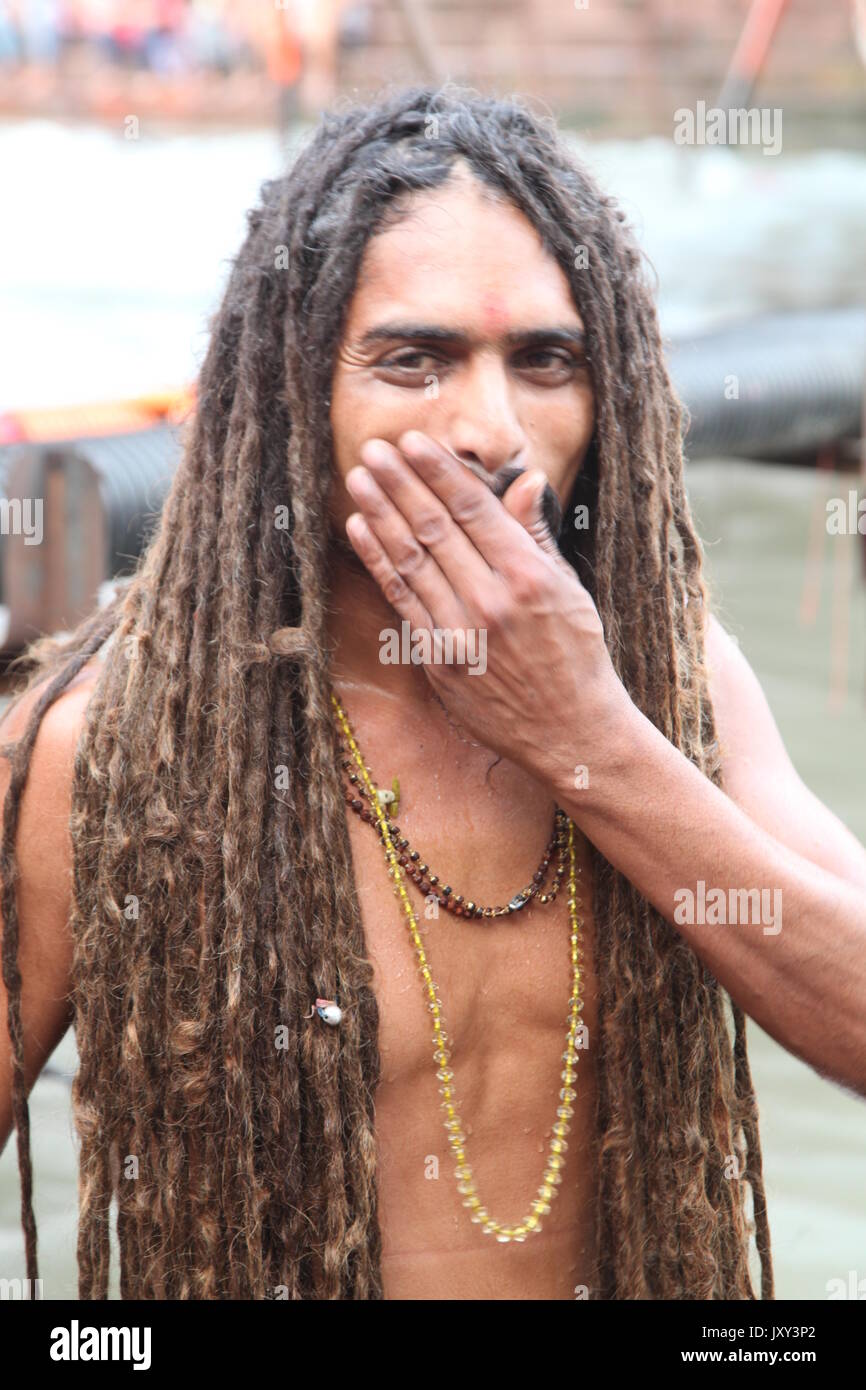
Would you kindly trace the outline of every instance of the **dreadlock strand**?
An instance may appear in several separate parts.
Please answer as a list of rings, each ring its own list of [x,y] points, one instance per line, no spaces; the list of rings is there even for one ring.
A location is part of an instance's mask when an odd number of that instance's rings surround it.
[[[65,685],[107,636],[111,637],[77,748],[70,823],[73,845],[73,999],[80,1064],[73,1091],[80,1152],[79,1286],[81,1297],[107,1297],[110,1201],[116,1196],[122,1297],[257,1298],[382,1298],[374,1101],[379,1078],[378,1010],[354,877],[328,687],[329,495],[334,466],[328,405],[336,350],[366,245],[422,193],[445,185],[457,163],[528,218],[566,276],[585,327],[596,404],[591,533],[569,559],[585,573],[615,669],[637,707],[708,777],[720,784],[718,747],[705,667],[702,559],[683,486],[682,413],[665,370],[654,307],[635,242],[613,200],[600,194],[549,120],[516,103],[445,87],[391,91],[370,107],[343,106],[323,118],[284,178],[267,181],[230,275],[198,381],[198,406],[157,528],[124,597],[105,618],[80,626],[61,650],[36,643],[29,658]],[[599,1229],[592,1293],[604,1298],[751,1297],[743,1183],[722,1178],[722,1162],[744,1142],[765,1298],[773,1288],[755,1100],[739,1011],[731,1040],[722,990],[680,936],[591,845],[600,1009],[596,1044]],[[35,709],[6,796],[0,872],[27,1272],[36,1273],[28,1120],[23,1093],[14,844],[20,794],[42,709]],[[321,993],[349,1002],[339,1034],[303,1027],[306,1000]],[[280,628],[294,640],[273,645]]]

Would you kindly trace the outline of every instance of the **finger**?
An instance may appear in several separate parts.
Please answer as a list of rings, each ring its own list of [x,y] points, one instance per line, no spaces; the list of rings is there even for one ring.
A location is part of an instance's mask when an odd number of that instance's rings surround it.
[[[509,512],[523,527],[539,547],[554,558],[562,558],[551,528],[552,520],[558,531],[561,514],[560,504],[543,471],[536,469],[523,474],[508,487],[503,497],[503,504]]]
[[[491,568],[463,529],[455,521],[448,509],[396,447],[383,440],[373,439],[366,442],[361,450],[361,457],[378,482],[406,519],[415,537],[430,553],[457,593],[467,588],[477,592],[480,584],[490,582]]]
[[[513,520],[492,493],[491,489],[464,466],[459,459],[420,431],[410,430],[398,439],[398,447],[422,479],[441,500],[458,526],[463,530],[492,570],[502,574],[509,561],[518,568],[534,553],[529,537],[521,527],[513,525]]]
[[[443,626],[457,626],[462,615],[462,604],[435,560],[414,536],[406,520],[365,467],[355,466],[346,476],[346,486],[386,555],[393,569],[412,591],[436,624]]]
[[[359,513],[352,513],[346,521],[345,530],[352,547],[380,588],[384,596],[401,618],[409,622],[412,629],[432,629],[433,625],[429,614],[413,592],[394,568],[388,556],[363,516]]]

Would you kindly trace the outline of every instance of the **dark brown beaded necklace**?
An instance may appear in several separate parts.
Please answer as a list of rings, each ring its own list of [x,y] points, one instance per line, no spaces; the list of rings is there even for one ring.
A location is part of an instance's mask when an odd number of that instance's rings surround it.
[[[483,907],[459,894],[455,895],[450,885],[441,886],[439,876],[431,872],[428,865],[388,815],[386,803],[380,805],[389,835],[398,853],[398,862],[426,899],[432,894],[440,905],[456,916],[468,918],[493,918],[514,914],[535,899],[541,905],[553,902],[568,868],[567,817],[559,807],[555,808],[554,827],[531,883],[513,896],[507,905],[496,907]],[[376,813],[369,805],[370,797],[357,772],[353,772],[354,762],[348,754],[340,760],[350,785],[345,788],[345,799],[349,808],[363,820],[371,824],[384,844],[384,832]],[[542,892],[555,850],[558,861],[549,890]],[[348,752],[345,740],[341,737],[344,754]]]

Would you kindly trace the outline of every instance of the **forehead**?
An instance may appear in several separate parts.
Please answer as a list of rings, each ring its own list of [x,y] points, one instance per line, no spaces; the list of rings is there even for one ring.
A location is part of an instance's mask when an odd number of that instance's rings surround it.
[[[399,222],[371,238],[366,246],[347,318],[346,336],[366,330],[377,318],[411,316],[477,331],[487,336],[518,326],[527,327],[546,322],[582,326],[566,276],[558,263],[544,247],[534,226],[513,204],[491,199],[473,180],[460,177],[437,189],[412,195]]]

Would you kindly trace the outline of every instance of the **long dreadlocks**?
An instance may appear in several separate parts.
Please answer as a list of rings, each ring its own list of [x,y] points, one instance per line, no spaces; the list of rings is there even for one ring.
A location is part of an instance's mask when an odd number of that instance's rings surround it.
[[[328,405],[336,350],[366,242],[418,192],[443,185],[458,159],[525,214],[567,277],[586,330],[596,404],[596,433],[574,497],[591,501],[589,531],[567,530],[562,549],[595,598],[615,669],[636,705],[707,776],[722,784],[704,657],[705,583],[682,478],[683,411],[669,383],[642,258],[614,202],[601,194],[548,120],[515,101],[482,97],[450,86],[392,91],[374,104],[326,114],[285,177],[265,183],[214,323],[184,451],[154,535],[128,587],[63,642],[41,641],[27,653],[28,687],[51,676],[11,757],[1,854],[3,939],[28,1275],[37,1276],[17,958],[14,831],[40,717],[95,652],[105,656],[76,751],[72,794],[74,1023],[80,1060],[72,1097],[80,1143],[79,1296],[107,1296],[110,1205],[116,1199],[122,1298],[257,1298],[282,1285],[290,1298],[381,1299],[374,1100],[379,1075],[378,1014],[353,876],[327,682],[328,491],[333,465]],[[757,1117],[741,1013],[674,928],[593,848],[600,1026],[596,1048],[599,1242],[594,1293],[603,1298],[755,1298],[749,1271],[751,1201],[765,1299],[773,1294]],[[357,1000],[338,1032],[305,1030],[300,1021],[311,996]],[[117,1180],[127,1155],[138,1157],[138,1181]],[[277,767],[287,768],[287,789],[274,791]]]

